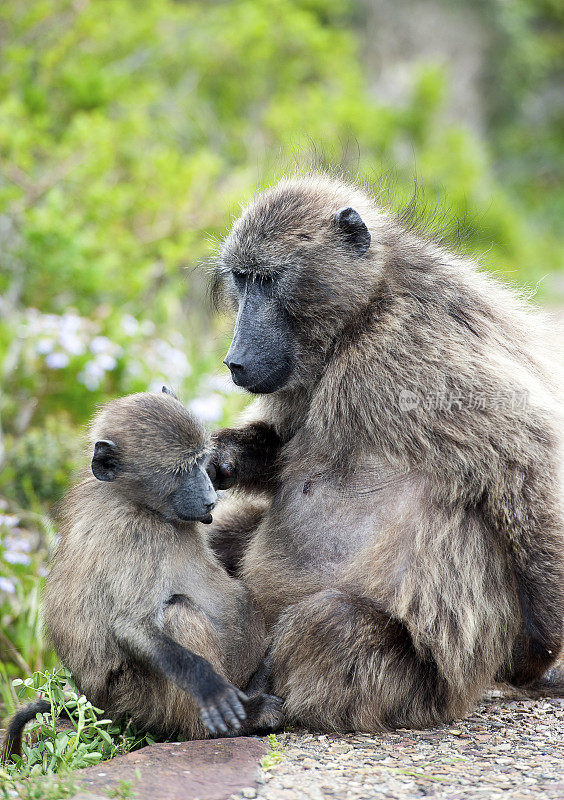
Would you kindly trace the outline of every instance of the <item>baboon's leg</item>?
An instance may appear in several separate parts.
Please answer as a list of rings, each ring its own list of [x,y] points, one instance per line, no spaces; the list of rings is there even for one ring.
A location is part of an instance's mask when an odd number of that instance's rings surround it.
[[[466,698],[454,692],[440,672],[431,654],[416,650],[409,632],[401,622],[390,617],[368,598],[336,590],[328,590],[314,594],[287,609],[275,627],[272,648],[274,692],[285,699],[285,710],[289,719],[317,729],[374,731],[383,728],[412,727],[421,728],[447,721],[463,713],[468,703],[476,698],[473,692]]]
[[[247,703],[245,703],[245,709],[247,713],[247,718],[243,723],[240,732],[241,735],[257,734],[264,734],[280,729],[286,720],[286,716],[283,709],[284,701],[280,698],[274,695],[264,693],[250,697]]]
[[[245,692],[250,699],[245,705],[247,718],[242,727],[242,733],[263,733],[279,729],[284,723],[286,718],[283,709],[283,699],[271,694],[272,680],[272,660],[269,650],[245,687]]]

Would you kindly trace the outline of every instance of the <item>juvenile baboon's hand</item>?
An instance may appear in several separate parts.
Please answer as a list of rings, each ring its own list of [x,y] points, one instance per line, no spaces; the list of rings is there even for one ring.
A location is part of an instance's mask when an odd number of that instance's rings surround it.
[[[205,693],[201,697],[196,696],[196,701],[198,705],[202,722],[212,735],[238,731],[246,717],[246,712],[242,704],[248,700],[248,696],[217,674],[212,683],[208,684]]]

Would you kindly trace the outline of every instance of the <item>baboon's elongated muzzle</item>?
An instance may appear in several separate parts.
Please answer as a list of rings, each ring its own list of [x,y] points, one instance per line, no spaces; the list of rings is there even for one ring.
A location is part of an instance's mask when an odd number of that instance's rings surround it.
[[[206,523],[212,522],[211,512],[217,501],[217,495],[207,473],[200,464],[195,464],[187,474],[180,488],[175,491],[172,500],[173,508],[180,519],[188,521],[200,521]]]

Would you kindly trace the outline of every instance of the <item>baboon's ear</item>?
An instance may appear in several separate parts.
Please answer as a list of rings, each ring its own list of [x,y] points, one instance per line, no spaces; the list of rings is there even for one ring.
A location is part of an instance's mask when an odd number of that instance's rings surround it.
[[[91,464],[92,471],[95,477],[101,481],[114,481],[120,470],[119,460],[117,456],[117,446],[112,440],[100,440],[95,443],[94,450],[94,454]]]
[[[178,399],[175,393],[168,387],[164,385],[162,387],[162,393],[168,394],[169,395],[176,399]]]
[[[346,207],[339,210],[335,216],[335,221],[345,241],[360,255],[364,254],[369,248],[371,241],[371,236],[366,225],[357,211],[351,207]]]

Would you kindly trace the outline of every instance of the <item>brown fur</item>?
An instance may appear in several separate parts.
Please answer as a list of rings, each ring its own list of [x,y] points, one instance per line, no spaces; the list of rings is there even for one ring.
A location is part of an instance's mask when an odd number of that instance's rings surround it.
[[[520,685],[535,681],[553,662],[562,644],[564,553],[561,374],[554,353],[549,350],[541,316],[471,262],[418,235],[378,207],[366,192],[322,175],[287,180],[256,198],[243,212],[223,245],[216,282],[228,300],[234,296],[230,270],[275,278],[280,306],[291,322],[296,369],[286,386],[257,400],[248,417],[272,426],[282,443],[269,478],[260,482],[265,510],[251,537],[247,520],[242,522],[249,543],[239,572],[255,592],[272,634],[275,690],[284,697],[289,717],[318,728],[374,730],[382,726],[431,726],[464,714],[496,676]],[[371,245],[365,254],[354,253],[334,225],[337,210],[354,206],[371,232]],[[253,487],[244,476],[245,450],[237,450],[232,430],[216,434],[217,464],[229,453],[245,490]],[[414,404],[402,406],[407,391]]]
[[[203,427],[169,394],[138,394],[110,402],[94,419],[90,440],[111,439],[117,445],[123,470],[116,481],[100,482],[87,470],[62,503],[60,541],[47,583],[44,601],[47,630],[61,660],[69,668],[82,692],[114,719],[128,714],[136,724],[160,737],[202,738],[207,735],[195,697],[150,660],[154,635],[162,633],[172,641],[205,658],[222,679],[244,688],[261,660],[265,649],[264,622],[242,583],[228,576],[208,545],[205,525],[167,518],[164,499],[161,511],[146,506],[146,497],[166,498],[183,470],[206,451],[208,445]]]

